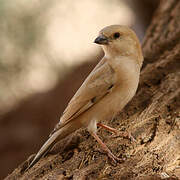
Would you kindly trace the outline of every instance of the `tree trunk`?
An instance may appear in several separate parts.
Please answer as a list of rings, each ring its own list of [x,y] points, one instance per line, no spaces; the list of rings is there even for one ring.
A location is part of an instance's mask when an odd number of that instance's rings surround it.
[[[118,116],[113,119],[108,125],[117,129],[130,131],[137,141],[133,143],[126,139],[117,136],[113,136],[104,130],[99,130],[99,135],[116,156],[124,158],[124,162],[115,165],[108,159],[106,155],[99,151],[99,147],[92,137],[88,134],[86,130],[80,130],[66,139],[57,144],[55,148],[46,156],[39,161],[34,167],[27,171],[24,170],[33,156],[32,156],[9,175],[6,179],[84,179],[139,179],[176,179],[180,178],[180,0],[174,0],[168,1],[162,0],[148,29],[143,44],[143,51],[145,59],[141,75],[140,83],[137,94],[133,99]]]

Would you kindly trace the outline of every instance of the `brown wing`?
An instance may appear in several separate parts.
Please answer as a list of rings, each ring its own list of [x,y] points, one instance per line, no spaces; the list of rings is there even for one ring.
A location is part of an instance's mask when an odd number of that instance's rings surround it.
[[[63,123],[70,120],[75,118],[88,109],[96,103],[103,97],[108,93],[110,92],[110,90],[114,84],[115,79],[114,74],[114,72],[110,65],[103,59],[94,69],[90,74],[76,93],[69,103],[62,116],[60,120],[61,123]]]
[[[60,122],[56,127],[54,131],[55,131],[60,128],[59,127],[63,126],[68,122],[79,116],[81,114],[86,111],[99,101],[102,98],[108,94],[111,90],[115,83],[115,75],[114,71],[111,66],[107,63],[105,59],[102,59],[90,74],[78,90],[69,103],[67,107],[63,113],[62,117],[60,118]]]

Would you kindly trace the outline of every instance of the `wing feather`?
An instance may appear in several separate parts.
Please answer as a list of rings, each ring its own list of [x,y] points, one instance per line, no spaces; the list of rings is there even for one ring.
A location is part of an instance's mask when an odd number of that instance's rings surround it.
[[[94,69],[87,78],[73,97],[70,102],[69,102],[67,107],[63,113],[62,117],[60,119],[60,126],[67,123],[68,122],[77,117],[81,114],[86,111],[90,108],[110,92],[115,83],[115,74],[111,66],[107,63],[105,59],[103,59]]]

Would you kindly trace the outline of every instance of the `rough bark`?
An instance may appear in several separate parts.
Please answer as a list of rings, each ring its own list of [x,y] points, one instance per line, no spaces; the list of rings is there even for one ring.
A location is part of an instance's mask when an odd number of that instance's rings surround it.
[[[124,162],[115,165],[108,159],[106,155],[100,152],[98,145],[90,135],[84,130],[80,130],[65,140],[61,141],[50,153],[39,161],[34,167],[27,171],[24,170],[33,156],[32,156],[17,168],[5,179],[84,179],[159,179],[180,179],[180,87],[180,0],[175,0],[169,1],[163,0],[160,4],[148,29],[143,44],[143,51],[145,59],[143,68],[141,74],[140,84],[136,95],[120,114],[109,122],[105,122],[110,126],[114,127],[123,131],[129,130],[138,142],[131,142],[127,139],[116,136],[111,136],[111,134],[103,130],[99,130],[99,135],[112,151],[116,155],[125,159]]]

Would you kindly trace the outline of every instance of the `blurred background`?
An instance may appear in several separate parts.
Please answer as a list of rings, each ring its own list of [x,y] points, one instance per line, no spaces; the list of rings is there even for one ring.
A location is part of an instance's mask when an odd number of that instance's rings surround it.
[[[59,120],[60,116],[70,99],[97,62],[104,55],[99,47],[93,43],[100,30],[107,25],[116,24],[128,25],[134,29],[142,42],[146,30],[151,19],[152,15],[158,4],[158,0],[92,0],[78,0],[74,1],[70,0],[50,0],[39,1],[33,0],[29,1],[9,0],[0,0],[0,84],[0,179],[4,177],[33,153],[36,153],[47,138],[49,134]]]

